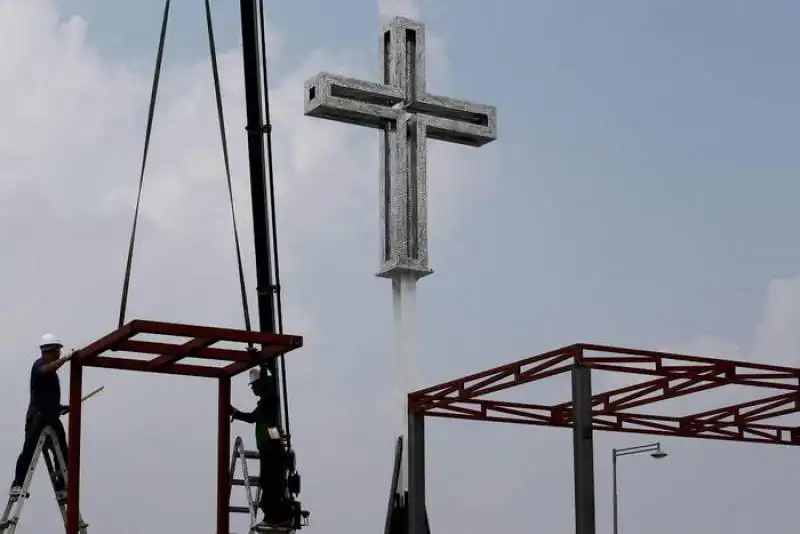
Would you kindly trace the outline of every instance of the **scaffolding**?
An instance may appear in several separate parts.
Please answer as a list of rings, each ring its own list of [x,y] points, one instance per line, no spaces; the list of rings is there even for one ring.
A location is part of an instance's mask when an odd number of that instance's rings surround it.
[[[261,365],[302,346],[303,340],[298,336],[213,327],[141,320],[132,320],[118,329],[78,351],[71,361],[69,392],[70,404],[68,438],[68,471],[67,534],[79,534],[82,411],[81,398],[83,370],[88,367],[211,378],[218,379],[217,518],[216,534],[230,534],[231,446],[230,424],[231,378],[254,367]],[[202,364],[180,363],[185,358],[204,360]],[[247,346],[243,348],[213,347],[223,343],[227,346]],[[127,353],[134,357],[122,357],[122,353]],[[143,359],[140,355],[150,355],[150,359]],[[115,356],[108,356],[109,352],[119,353]],[[150,339],[134,339],[146,336]]]
[[[800,427],[780,421],[781,417],[800,412],[800,369],[780,366],[602,345],[576,344],[409,393],[409,534],[425,534],[425,417],[432,417],[573,428],[576,534],[595,534],[593,435],[594,430],[795,446],[800,445]],[[757,397],[746,402],[716,406],[712,409],[678,415],[655,413],[657,403],[721,388],[725,386],[744,386]],[[563,374],[571,374],[571,397],[551,404],[537,404],[499,400],[488,396],[507,390]],[[635,378],[634,383],[600,392],[592,390],[593,372],[604,371]]]

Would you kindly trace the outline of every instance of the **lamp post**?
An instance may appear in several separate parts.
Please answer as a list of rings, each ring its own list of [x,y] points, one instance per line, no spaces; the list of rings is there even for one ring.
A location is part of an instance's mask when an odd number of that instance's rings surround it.
[[[613,449],[612,455],[613,475],[613,534],[619,534],[618,507],[617,463],[618,457],[637,454],[650,453],[651,457],[658,459],[664,459],[668,454],[661,449],[660,441],[655,443],[618,449]]]

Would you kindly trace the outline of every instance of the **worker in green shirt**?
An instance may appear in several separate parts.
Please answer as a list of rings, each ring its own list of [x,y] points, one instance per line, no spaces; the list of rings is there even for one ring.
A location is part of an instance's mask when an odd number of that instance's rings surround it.
[[[279,416],[277,390],[274,385],[274,379],[266,368],[250,370],[249,383],[252,391],[260,399],[252,412],[243,412],[231,406],[231,418],[255,425],[255,436],[260,459],[260,475],[261,499],[259,506],[264,513],[263,521],[255,527],[261,531],[280,530],[290,530],[293,523],[291,504],[288,499],[286,479],[288,463],[288,457],[279,427]]]

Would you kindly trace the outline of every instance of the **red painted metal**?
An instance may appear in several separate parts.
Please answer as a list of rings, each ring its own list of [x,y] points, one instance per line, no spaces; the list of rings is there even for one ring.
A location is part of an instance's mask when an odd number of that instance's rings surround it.
[[[229,534],[230,452],[230,413],[231,377],[302,346],[302,337],[223,328],[139,320],[133,320],[120,328],[79,350],[71,360],[68,460],[68,489],[67,534],[78,534],[80,490],[82,408],[81,404],[83,368],[94,367],[162,374],[215,378],[219,381],[218,399],[217,534]],[[103,355],[107,352],[147,354],[154,356],[148,360]],[[142,334],[178,338],[172,342],[131,339]],[[248,345],[240,349],[216,348],[211,346],[222,342]],[[212,365],[184,364],[179,361],[188,357],[209,361]],[[228,364],[220,367],[219,362]]]
[[[85,366],[147,372],[217,378],[224,376],[231,377],[238,373],[302,346],[302,337],[296,336],[246,331],[235,329],[140,320],[133,320],[122,327],[80,350],[75,359]],[[123,352],[154,355],[152,359],[148,360],[103,356],[105,352]],[[227,366],[179,364],[180,360],[187,357],[215,362],[230,362]],[[142,340],[132,339],[138,335],[156,335],[178,339],[174,342]],[[222,342],[243,344],[241,349],[217,348],[211,346]],[[260,349],[249,350],[244,345],[261,345]]]
[[[213,378],[219,378],[227,375],[223,367],[217,368],[206,366],[181,364],[175,363],[168,366],[158,367],[151,367],[151,361],[102,356],[92,360],[91,367],[153,373],[157,374],[180,375]]]
[[[71,366],[70,379],[69,406],[68,451],[67,488],[68,493],[67,506],[67,534],[79,534],[80,475],[82,410],[82,389],[83,367],[74,360]]]
[[[230,534],[230,514],[229,510],[231,481],[229,466],[231,456],[230,435],[230,427],[231,381],[230,377],[221,377],[218,383],[218,447],[217,470],[217,504],[216,519],[217,525],[216,534]]]
[[[568,372],[575,365],[582,365],[595,370],[640,377],[637,383],[593,394],[593,427],[598,430],[789,445],[800,445],[800,428],[776,421],[779,417],[800,412],[800,369],[764,364],[709,358],[655,351],[589,344],[578,344],[562,348],[414,392],[409,395],[409,408],[427,416],[548,426],[570,427],[572,423],[571,402],[537,404],[502,401],[488,395]],[[741,386],[759,394],[757,399],[679,416],[668,416],[640,410],[660,402],[729,386]]]

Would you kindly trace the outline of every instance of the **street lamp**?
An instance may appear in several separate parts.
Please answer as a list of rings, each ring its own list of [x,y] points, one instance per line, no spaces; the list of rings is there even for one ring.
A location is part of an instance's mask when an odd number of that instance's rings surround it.
[[[655,443],[619,449],[613,449],[612,457],[613,473],[613,534],[619,534],[618,509],[618,496],[617,473],[617,458],[621,456],[649,453],[654,459],[662,459],[667,457],[667,453],[661,449],[660,441]]]

